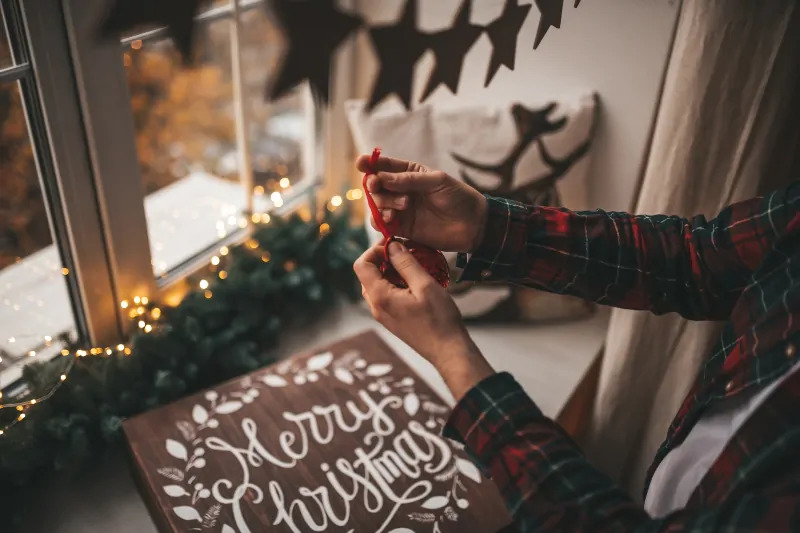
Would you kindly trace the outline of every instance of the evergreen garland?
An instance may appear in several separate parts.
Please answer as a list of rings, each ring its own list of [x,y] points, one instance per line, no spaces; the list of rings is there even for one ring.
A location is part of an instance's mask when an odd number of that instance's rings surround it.
[[[120,424],[125,419],[274,362],[280,335],[288,326],[304,327],[316,322],[341,294],[355,299],[359,294],[351,266],[368,244],[363,227],[351,227],[347,210],[326,215],[325,220],[306,222],[296,215],[284,220],[274,219],[269,225],[257,226],[253,236],[259,247],[243,246],[231,250],[226,279],[210,284],[214,296],[208,299],[202,290],[188,294],[176,308],[165,308],[158,327],[148,334],[139,332],[131,339],[132,355],[116,352],[111,356],[78,358],[62,387],[48,400],[27,410],[25,419],[0,438],[0,530],[18,527],[33,484],[45,483],[48,472],[85,469],[91,461],[124,443]],[[24,376],[35,394],[42,393],[59,380],[66,358],[60,358],[26,367]],[[18,415],[13,409],[7,409],[0,423]],[[268,252],[269,261],[265,263],[263,253]]]

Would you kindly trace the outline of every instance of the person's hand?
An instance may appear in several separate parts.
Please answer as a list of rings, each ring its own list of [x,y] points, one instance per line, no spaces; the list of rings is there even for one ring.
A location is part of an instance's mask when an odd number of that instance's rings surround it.
[[[486,199],[478,191],[440,171],[430,170],[419,164],[387,157],[380,157],[374,169],[369,168],[370,156],[362,155],[357,160],[356,165],[359,171],[366,173],[372,170],[377,173],[368,177],[367,186],[383,216],[385,223],[396,219],[397,235],[443,251],[471,252],[479,245],[483,235],[486,218]],[[372,219],[372,227],[377,227]]]
[[[462,322],[460,313],[449,294],[429,275],[403,245],[395,241],[389,244],[389,253],[392,264],[408,285],[408,289],[400,289],[382,277],[379,266],[384,256],[383,244],[376,245],[365,252],[354,264],[354,269],[362,285],[362,292],[374,318],[434,365],[450,388],[455,398],[459,399],[476,384],[494,372],[471,339]]]

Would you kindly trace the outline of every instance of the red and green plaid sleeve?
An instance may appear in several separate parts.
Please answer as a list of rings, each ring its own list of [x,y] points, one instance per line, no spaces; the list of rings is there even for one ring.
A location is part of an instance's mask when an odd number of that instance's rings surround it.
[[[605,476],[591,467],[571,440],[556,423],[543,416],[538,408],[509,374],[501,373],[489,377],[472,389],[456,406],[444,430],[445,436],[463,443],[475,461],[498,486],[520,533],[580,531],[653,533],[667,531],[715,532],[722,531],[800,531],[800,484],[795,479],[756,490],[740,492],[719,506],[683,509],[660,519],[652,519]]]
[[[603,304],[658,313],[677,312],[690,319],[725,319],[754,271],[786,230],[796,210],[799,189],[796,184],[769,195],[732,205],[710,221],[699,215],[691,220],[673,216],[635,216],[624,213],[597,211],[573,212],[565,209],[529,206],[503,199],[488,197],[488,218],[483,243],[471,254],[460,258],[463,280],[512,281],[552,292],[571,294]]]

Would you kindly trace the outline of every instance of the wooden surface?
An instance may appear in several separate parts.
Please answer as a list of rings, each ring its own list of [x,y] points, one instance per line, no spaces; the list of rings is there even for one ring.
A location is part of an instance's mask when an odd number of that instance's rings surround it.
[[[510,520],[494,485],[482,476],[457,445],[439,436],[449,410],[443,400],[372,331],[292,359],[124,422],[124,428],[143,495],[160,531],[247,531],[296,533],[316,531],[351,533],[487,533],[501,530]]]

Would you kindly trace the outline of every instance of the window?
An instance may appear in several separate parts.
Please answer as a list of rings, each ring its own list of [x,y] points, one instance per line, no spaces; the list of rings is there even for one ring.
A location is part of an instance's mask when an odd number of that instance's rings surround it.
[[[64,342],[76,340],[77,329],[68,277],[70,270],[54,238],[53,219],[59,217],[53,185],[46,133],[41,126],[32,70],[23,41],[9,31],[16,14],[4,5],[0,14],[2,29],[0,36],[0,389],[17,379],[26,360],[37,360],[57,354]]]
[[[194,65],[186,67],[170,39],[157,29],[124,38],[122,55],[134,121],[138,161],[140,165],[153,273],[161,278],[241,230],[249,216],[279,206],[302,185],[307,185],[304,151],[313,147],[313,108],[309,105],[303,88],[270,105],[264,100],[264,83],[278,61],[282,38],[259,1],[242,3],[237,17],[230,2],[220,1],[198,16]],[[237,138],[237,121],[245,131]],[[242,67],[240,76],[236,70],[238,58]]]
[[[164,28],[141,28],[113,43],[96,41],[96,22],[107,7],[107,0],[41,0],[35,3],[2,0],[0,43],[0,358],[0,390],[19,377],[21,364],[58,354],[62,343],[81,338],[95,346],[114,346],[129,331],[130,322],[119,302],[137,295],[155,299],[166,296],[170,287],[207,262],[223,246],[244,241],[250,233],[249,221],[262,219],[269,212],[303,204],[318,186],[321,114],[304,86],[277,102],[265,103],[264,85],[279,60],[283,40],[262,0],[212,0],[196,18],[196,65],[186,68]]]

